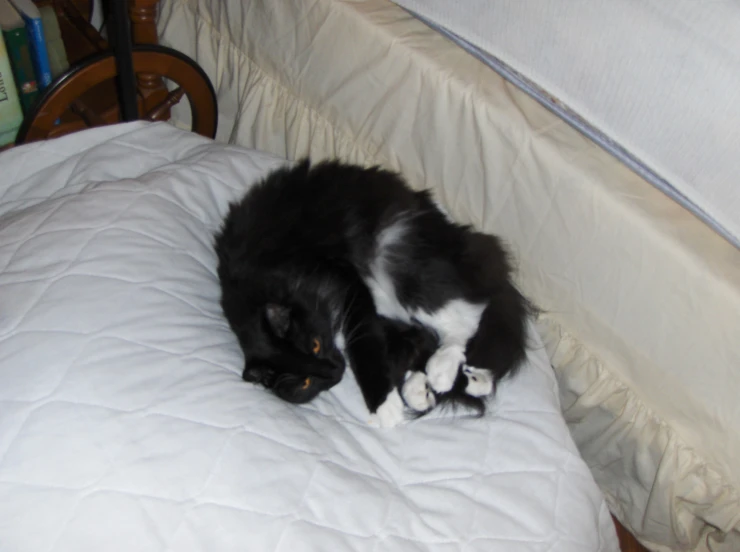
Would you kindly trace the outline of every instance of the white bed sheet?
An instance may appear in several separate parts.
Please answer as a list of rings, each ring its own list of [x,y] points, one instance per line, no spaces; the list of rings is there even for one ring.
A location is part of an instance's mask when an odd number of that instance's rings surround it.
[[[478,60],[389,0],[283,0],[279,2],[228,0],[163,0],[159,26],[163,42],[189,54],[203,66],[217,89],[220,117],[218,138],[286,156],[337,157],[401,170],[415,187],[432,187],[446,209],[457,219],[504,237],[516,253],[520,286],[545,310],[539,326],[559,378],[562,408],[575,439],[614,512],[637,536],[657,550],[733,551],[740,547],[740,420],[740,345],[735,334],[740,325],[740,251],[693,215]]]
[[[389,430],[373,428],[352,376],[308,405],[293,406],[240,379],[243,357],[220,309],[212,237],[228,204],[270,169],[284,162],[276,157],[212,142],[164,124],[133,123],[82,132],[52,141],[28,145],[0,154],[0,306],[0,551],[252,550],[257,551],[514,551],[618,552],[614,528],[601,493],[574,445],[559,410],[555,379],[542,346],[532,351],[520,375],[502,384],[489,416],[481,420],[436,415]]]
[[[585,1],[557,0],[393,0],[480,49],[483,57],[503,70],[513,69],[519,81],[554,109],[566,116],[628,162],[634,161],[649,180],[676,199],[689,206],[740,247],[740,187],[736,184],[740,166],[740,41],[740,4],[734,0],[716,0],[709,5],[697,0],[591,0]]]

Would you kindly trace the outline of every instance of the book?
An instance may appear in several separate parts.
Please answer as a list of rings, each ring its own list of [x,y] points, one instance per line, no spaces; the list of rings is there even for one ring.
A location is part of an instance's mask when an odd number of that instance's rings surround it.
[[[52,81],[51,71],[48,56],[46,43],[40,11],[32,0],[10,0],[10,1],[22,17],[25,24],[34,68],[37,79],[39,90],[43,91]]]
[[[46,41],[47,53],[49,60],[51,73],[53,79],[66,71],[70,66],[66,52],[56,12],[54,8],[50,5],[39,8]]]
[[[0,40],[0,146],[6,145],[15,141],[18,130],[23,120],[23,115],[15,83],[10,65],[10,60],[6,49],[4,40]]]
[[[36,78],[32,63],[27,33],[24,22],[20,15],[10,3],[9,0],[0,0],[0,27],[4,40],[21,105],[24,115],[29,112],[39,94]]]

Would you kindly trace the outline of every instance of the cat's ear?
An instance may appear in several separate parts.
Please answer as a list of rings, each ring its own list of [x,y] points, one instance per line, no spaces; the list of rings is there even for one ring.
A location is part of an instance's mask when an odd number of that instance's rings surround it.
[[[267,320],[275,334],[279,337],[283,338],[287,333],[290,323],[290,308],[280,305],[271,303],[266,305],[265,313]]]

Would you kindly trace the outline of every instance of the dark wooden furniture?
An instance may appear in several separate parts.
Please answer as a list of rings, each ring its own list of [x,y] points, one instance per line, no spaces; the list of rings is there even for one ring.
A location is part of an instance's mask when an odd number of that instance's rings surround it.
[[[621,552],[649,552],[647,548],[644,547],[617,519],[613,517],[616,528],[621,550]]]
[[[215,137],[217,118],[216,96],[209,79],[198,65],[184,54],[157,44],[156,13],[159,0],[127,0],[128,11],[121,2],[126,0],[110,0],[108,5],[117,16],[108,30],[113,46],[89,23],[85,0],[41,0],[39,4],[51,4],[55,7],[71,68],[55,79],[39,98],[34,109],[27,116],[17,135],[16,144],[56,137],[83,129],[137,118],[154,121],[168,120],[171,108],[186,96],[190,105],[193,131],[208,137]],[[131,95],[120,93],[122,80]],[[116,29],[122,38],[116,41]]]

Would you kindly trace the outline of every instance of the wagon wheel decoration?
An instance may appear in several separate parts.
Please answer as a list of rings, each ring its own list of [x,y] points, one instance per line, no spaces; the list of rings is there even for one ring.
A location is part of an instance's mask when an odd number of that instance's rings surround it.
[[[64,125],[58,124],[62,116],[68,109],[82,119],[85,127],[93,127],[123,120],[141,119],[155,121],[164,119],[171,109],[186,96],[190,105],[192,131],[210,138],[215,136],[217,120],[217,104],[215,92],[207,76],[199,66],[187,56],[173,49],[156,45],[138,45],[131,48],[130,60],[134,75],[155,75],[170,81],[176,85],[159,104],[143,114],[136,106],[137,116],[122,117],[123,105],[117,109],[113,120],[104,118],[86,105],[81,96],[101,83],[118,77],[118,66],[115,53],[109,52],[94,56],[76,65],[57,79],[45,90],[32,111],[25,119],[17,135],[16,144],[20,144],[53,137],[65,133]]]

